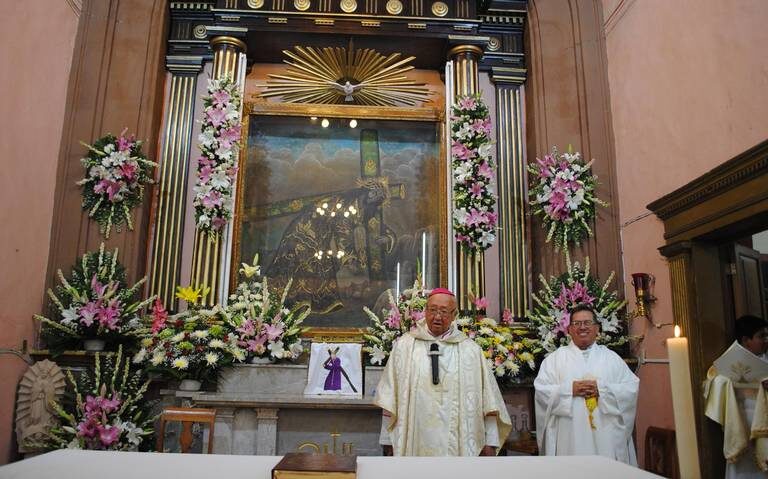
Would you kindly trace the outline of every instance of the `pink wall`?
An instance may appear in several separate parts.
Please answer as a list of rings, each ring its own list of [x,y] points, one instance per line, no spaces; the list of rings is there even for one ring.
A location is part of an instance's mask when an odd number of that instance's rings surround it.
[[[624,268],[627,276],[634,272],[647,272],[656,276],[655,294],[659,298],[653,309],[653,320],[658,323],[672,322],[672,310],[668,266],[656,249],[664,243],[662,223],[647,211],[646,204],[679,187],[768,137],[768,58],[764,50],[768,37],[764,22],[768,15],[768,3],[763,0],[737,0],[726,2],[711,0],[603,0],[604,25],[618,181],[618,193]],[[648,426],[674,427],[667,365],[648,364],[639,368],[641,389],[637,423],[639,457],[642,459],[644,434]],[[646,335],[635,350],[638,355],[642,349],[649,358],[666,358],[664,339],[672,334],[671,327],[655,328],[644,318],[634,320],[632,332]],[[630,283],[624,285],[628,299],[634,294]]]
[[[56,169],[61,139],[69,75],[78,23],[78,14],[71,5],[78,2],[6,2],[6,10],[0,21],[0,65],[0,86],[0,117],[4,118],[0,142],[3,172],[0,176],[0,194],[3,206],[0,210],[0,310],[0,348],[20,349],[25,338],[33,346],[35,331],[32,315],[41,311],[49,251]],[[0,356],[0,464],[8,462],[14,456],[16,448],[12,421],[16,386],[27,365],[14,355],[6,354]]]

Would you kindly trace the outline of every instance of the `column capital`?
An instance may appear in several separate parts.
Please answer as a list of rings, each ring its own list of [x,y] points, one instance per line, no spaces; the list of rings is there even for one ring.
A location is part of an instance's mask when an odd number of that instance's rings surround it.
[[[496,86],[497,88],[504,87],[515,87],[523,84],[527,77],[527,69],[523,68],[503,67],[491,67],[490,75],[489,76],[491,80]]]
[[[166,69],[173,74],[192,74],[196,75],[202,71],[204,63],[204,59],[202,56],[188,55],[166,55]]]
[[[693,242],[689,241],[678,241],[680,242],[671,243],[658,248],[659,252],[665,257],[669,259],[680,255],[690,255],[691,251],[693,247]]]
[[[247,51],[247,47],[246,43],[242,40],[238,38],[231,36],[223,35],[225,36],[218,36],[212,37],[210,41],[211,47],[214,51],[221,49],[225,49],[229,47],[235,49],[238,53]]]

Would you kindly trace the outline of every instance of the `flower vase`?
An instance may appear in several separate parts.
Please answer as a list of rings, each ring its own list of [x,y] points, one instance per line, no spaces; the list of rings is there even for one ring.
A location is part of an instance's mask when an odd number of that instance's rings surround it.
[[[201,381],[196,380],[192,379],[184,379],[179,383],[178,389],[182,391],[190,391],[192,392],[200,390],[202,385]]]
[[[267,356],[263,357],[254,357],[250,360],[251,364],[270,364],[274,363],[274,359],[270,356]]]
[[[85,351],[94,352],[99,352],[104,350],[105,346],[105,341],[101,339],[86,339],[83,341],[84,347],[83,345]]]

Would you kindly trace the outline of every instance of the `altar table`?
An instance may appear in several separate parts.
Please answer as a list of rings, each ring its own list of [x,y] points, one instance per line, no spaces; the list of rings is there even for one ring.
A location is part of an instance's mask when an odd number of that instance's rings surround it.
[[[0,467],[0,479],[54,479],[65,478],[88,479],[160,478],[201,479],[270,479],[272,467],[280,460],[281,456],[255,456],[151,453],[98,451],[60,450]],[[538,479],[554,478],[581,479],[610,478],[633,479],[659,478],[660,476],[599,456],[570,456],[566,457],[480,457],[476,458],[406,457],[358,457],[358,479],[427,478],[435,477],[442,479],[515,478],[534,477]]]

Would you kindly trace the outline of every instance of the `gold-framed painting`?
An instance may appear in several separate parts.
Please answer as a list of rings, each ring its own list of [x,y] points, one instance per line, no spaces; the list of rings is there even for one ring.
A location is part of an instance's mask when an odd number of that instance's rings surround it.
[[[443,111],[430,108],[375,107],[346,105],[311,105],[272,103],[259,100],[246,102],[243,118],[243,145],[239,161],[238,192],[231,271],[258,254],[262,273],[278,288],[293,280],[286,303],[309,301],[313,313],[304,321],[313,340],[358,340],[369,321],[362,306],[378,311],[388,305],[388,294],[409,289],[419,274],[430,288],[447,282],[447,198]]]

